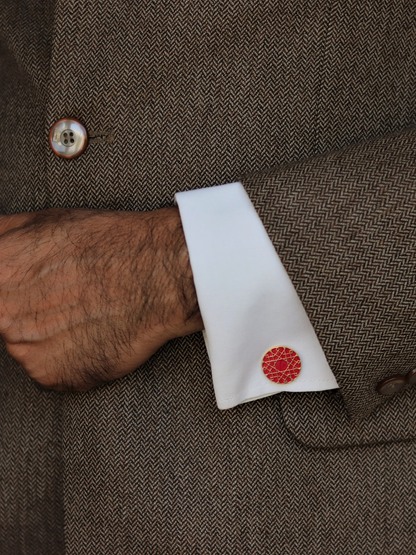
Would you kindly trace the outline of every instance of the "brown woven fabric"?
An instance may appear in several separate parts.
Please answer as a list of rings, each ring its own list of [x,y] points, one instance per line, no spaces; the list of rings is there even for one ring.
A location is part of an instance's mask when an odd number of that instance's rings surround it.
[[[1,84],[0,89],[0,207],[6,213],[56,206],[144,210],[170,205],[176,191],[230,182],[250,173],[246,185],[312,318],[352,413],[362,416],[377,403],[369,387],[388,369],[378,370],[374,360],[366,373],[360,346],[379,356],[396,341],[405,342],[405,351],[390,361],[402,373],[412,359],[411,337],[414,332],[411,235],[396,235],[398,225],[391,212],[394,199],[401,203],[400,219],[409,233],[413,230],[413,195],[411,148],[412,133],[275,171],[268,168],[331,151],[406,128],[415,121],[415,3],[409,1],[357,2],[314,0],[280,2],[231,0],[185,2],[162,0],[158,2],[58,0],[45,3],[0,1]],[[340,394],[279,395],[222,412],[216,409],[207,356],[201,334],[166,344],[146,365],[129,376],[88,393],[60,395],[39,391],[5,353],[1,360],[0,489],[0,553],[5,555],[66,554],[150,555],[271,553],[281,555],[373,554],[412,555],[415,551],[416,453],[412,423],[416,407],[412,389],[381,406],[360,423],[349,420]],[[95,139],[80,158],[70,161],[56,158],[49,149],[46,132],[63,115],[80,119]],[[341,256],[351,251],[329,228],[333,217],[342,236],[355,209],[375,236],[364,236],[367,253],[358,258],[362,276],[375,278],[358,286]],[[328,285],[343,268],[347,282],[369,303],[361,329],[355,312],[344,307],[346,291],[328,297]],[[336,343],[326,327],[328,315],[339,315],[338,329],[346,330],[357,364],[353,376],[345,348]],[[280,218],[282,177],[288,197],[303,209],[300,219]],[[317,267],[320,275],[309,291],[296,264],[300,237],[304,237],[302,268]],[[311,186],[326,201],[327,219],[319,219],[321,235],[313,235],[315,198],[311,198]],[[394,281],[383,266],[380,240],[401,262]],[[338,265],[324,264],[311,238],[319,238]],[[394,284],[399,301],[396,308],[382,290]],[[341,179],[328,161],[338,161],[346,171]],[[372,179],[353,178],[359,165]],[[375,188],[375,174],[391,189]],[[384,313],[395,326],[389,335]],[[332,171],[338,180],[338,189],[327,176]],[[301,178],[298,169],[316,173]],[[382,222],[394,225],[390,235]]]
[[[61,398],[58,394],[41,391],[8,355],[2,343],[0,350],[0,554],[5,555],[59,555],[64,552],[62,460],[61,451]],[[1,2],[0,11],[0,213],[12,213],[39,209],[45,206],[45,174],[46,148],[43,135],[51,42],[52,4],[47,2]]]
[[[363,418],[387,399],[376,392],[377,382],[394,374],[406,374],[416,366],[416,347],[414,332],[416,325],[416,298],[414,269],[416,265],[416,126],[407,131],[351,147],[343,151],[252,176],[243,181],[295,286],[328,359],[352,417]]]

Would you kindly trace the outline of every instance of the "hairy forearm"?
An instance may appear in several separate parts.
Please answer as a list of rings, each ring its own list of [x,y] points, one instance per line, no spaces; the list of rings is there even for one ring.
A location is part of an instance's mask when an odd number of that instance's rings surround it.
[[[141,365],[168,340],[202,330],[203,324],[198,305],[189,258],[178,210],[173,207],[146,213],[59,209],[0,218],[0,333],[10,354],[22,365],[31,377],[46,387],[63,390],[85,390],[104,382],[121,377]]]
[[[146,281],[141,283],[142,312],[146,311],[155,325],[166,340],[203,330],[203,324],[199,309],[195,287],[186,244],[178,208],[165,208],[147,214],[148,222],[148,233],[146,234],[145,247],[148,252],[149,260],[152,267],[146,275]],[[155,282],[159,293],[155,296]]]

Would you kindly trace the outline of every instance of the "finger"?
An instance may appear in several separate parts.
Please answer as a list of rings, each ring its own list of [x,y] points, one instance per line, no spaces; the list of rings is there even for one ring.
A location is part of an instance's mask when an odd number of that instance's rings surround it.
[[[0,236],[4,234],[13,229],[22,227],[28,223],[30,223],[34,218],[35,213],[31,212],[26,212],[22,213],[6,216],[4,215],[0,215]]]

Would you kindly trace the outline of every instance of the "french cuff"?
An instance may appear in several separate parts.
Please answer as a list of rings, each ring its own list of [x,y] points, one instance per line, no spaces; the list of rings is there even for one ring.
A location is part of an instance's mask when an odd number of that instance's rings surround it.
[[[338,387],[313,328],[300,300],[260,219],[241,183],[236,183],[178,193],[174,196],[178,205],[190,258],[199,305],[205,328],[204,337],[211,365],[216,401],[219,409],[228,409],[240,404],[284,391],[299,392],[327,390]]]

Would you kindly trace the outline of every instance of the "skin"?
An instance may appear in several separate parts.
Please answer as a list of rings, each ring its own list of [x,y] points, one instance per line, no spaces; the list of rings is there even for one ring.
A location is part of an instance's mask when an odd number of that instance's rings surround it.
[[[146,213],[93,210],[56,209],[0,217],[0,334],[10,355],[22,366],[30,377],[45,388],[63,391],[84,391],[108,381],[122,377],[141,365],[169,340],[203,330],[203,322],[199,311],[189,258],[178,210],[173,207]]]

